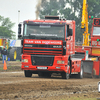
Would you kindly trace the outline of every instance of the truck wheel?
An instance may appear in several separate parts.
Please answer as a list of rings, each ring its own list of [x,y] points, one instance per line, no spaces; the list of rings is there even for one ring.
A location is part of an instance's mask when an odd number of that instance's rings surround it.
[[[68,73],[64,72],[60,74],[62,74],[62,79],[69,79],[71,74]],[[71,73],[71,62],[72,61],[68,60],[68,67],[70,67],[70,73]]]
[[[21,61],[21,47],[16,47],[17,54],[17,58],[16,59]]]
[[[46,77],[48,78],[51,78],[51,73],[46,73]]]
[[[40,77],[45,77],[50,78],[51,77],[51,73],[47,73],[39,72],[38,75]]]
[[[65,72],[63,72],[62,75],[62,79],[69,79],[69,74]]]
[[[11,50],[10,48],[9,56],[11,61],[16,61],[17,55],[17,53],[16,48],[12,48]]]
[[[32,72],[30,71],[24,70],[24,73],[25,77],[31,77],[32,76]]]
[[[79,73],[78,74],[78,78],[82,79],[83,77],[83,67],[81,63],[81,68]]]
[[[39,72],[38,75],[39,77],[43,77],[44,76],[42,72]]]

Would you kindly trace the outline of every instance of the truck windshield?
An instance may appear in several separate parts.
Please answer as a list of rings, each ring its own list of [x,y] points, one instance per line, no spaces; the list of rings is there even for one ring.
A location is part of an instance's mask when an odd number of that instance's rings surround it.
[[[100,27],[94,27],[93,30],[93,35],[99,35],[100,37]]]
[[[64,39],[65,35],[64,34],[65,30],[65,26],[63,25],[33,25],[25,24],[24,31],[24,36],[31,36],[32,38],[32,36],[36,38],[44,38],[48,39],[48,38],[52,39],[56,38],[57,39]]]

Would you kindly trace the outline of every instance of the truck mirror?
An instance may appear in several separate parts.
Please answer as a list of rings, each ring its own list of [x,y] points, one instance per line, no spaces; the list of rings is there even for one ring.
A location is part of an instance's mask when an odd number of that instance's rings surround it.
[[[66,32],[68,32],[68,36],[72,36],[72,29],[70,29]]]
[[[21,34],[19,35],[18,33],[18,39],[19,39],[23,36]]]
[[[72,36],[72,29],[69,29],[69,36]]]
[[[21,32],[21,26],[23,25],[19,24],[18,25],[18,38],[22,37]]]
[[[18,24],[18,34],[21,34],[21,24]]]
[[[72,36],[72,29],[69,28],[69,25],[67,25],[67,36]]]

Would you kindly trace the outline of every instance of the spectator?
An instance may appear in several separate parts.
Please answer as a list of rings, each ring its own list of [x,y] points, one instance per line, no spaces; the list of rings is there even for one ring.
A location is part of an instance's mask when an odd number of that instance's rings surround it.
[[[2,58],[4,64],[4,60],[6,60],[7,53],[7,49],[5,47],[4,45],[3,50],[1,50]]]
[[[0,46],[0,54],[2,49]]]

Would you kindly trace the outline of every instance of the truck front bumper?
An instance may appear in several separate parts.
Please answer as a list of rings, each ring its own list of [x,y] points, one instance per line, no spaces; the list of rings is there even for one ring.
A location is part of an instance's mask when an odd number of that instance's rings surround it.
[[[26,70],[39,71],[54,71],[63,72],[67,72],[68,71],[68,67],[66,66],[40,66],[26,65],[22,65],[21,68],[22,70]]]

